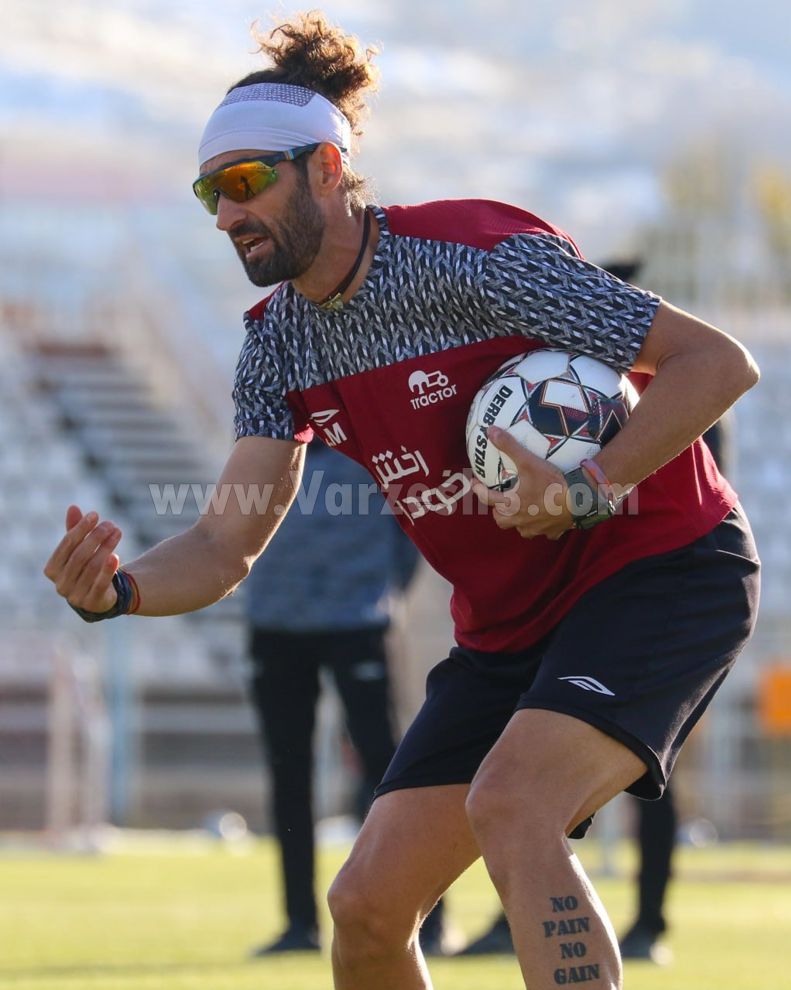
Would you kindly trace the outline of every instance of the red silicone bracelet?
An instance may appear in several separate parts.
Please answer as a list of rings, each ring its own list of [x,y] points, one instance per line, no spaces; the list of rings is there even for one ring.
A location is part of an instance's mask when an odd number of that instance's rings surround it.
[[[134,594],[134,598],[130,608],[127,614],[131,615],[137,613],[141,605],[141,598],[138,585],[132,574],[128,571],[124,570],[125,575],[129,581],[133,589]]]
[[[584,469],[599,485],[609,490],[612,486],[609,480],[606,476],[603,471],[597,463],[591,459],[585,459],[580,462],[580,467]]]

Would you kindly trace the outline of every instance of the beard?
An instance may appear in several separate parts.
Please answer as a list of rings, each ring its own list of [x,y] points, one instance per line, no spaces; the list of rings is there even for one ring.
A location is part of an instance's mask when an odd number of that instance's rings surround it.
[[[261,259],[248,259],[243,249],[235,245],[238,254],[249,280],[256,286],[265,287],[297,278],[306,272],[317,256],[325,228],[325,220],[311,193],[306,175],[299,171],[298,183],[289,198],[283,219],[273,228],[253,218],[234,229],[233,236],[256,235],[269,240],[273,246],[269,256]]]

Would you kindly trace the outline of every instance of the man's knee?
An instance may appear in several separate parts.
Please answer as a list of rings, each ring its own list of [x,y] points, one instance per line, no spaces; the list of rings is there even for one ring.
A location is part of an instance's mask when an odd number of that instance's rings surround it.
[[[336,928],[347,928],[359,923],[359,919],[365,914],[364,899],[361,887],[355,884],[348,874],[342,871],[332,883],[328,891],[327,900],[330,913]]]
[[[529,770],[525,771],[523,778],[517,782],[493,762],[482,768],[472,783],[464,806],[470,826],[484,853],[492,845],[507,845],[511,837],[523,847],[540,845],[555,836],[559,838],[565,834],[571,814],[569,803],[563,795],[544,788],[538,780],[531,780]]]
[[[343,947],[357,956],[382,956],[403,950],[412,937],[417,924],[416,919],[401,918],[393,905],[377,894],[378,885],[354,874],[351,870],[343,869],[331,886],[327,896],[328,904],[335,928],[336,938]]]
[[[501,822],[507,818],[509,801],[507,796],[488,775],[483,774],[474,780],[470,787],[465,804],[465,809],[468,820],[474,834],[479,841]]]

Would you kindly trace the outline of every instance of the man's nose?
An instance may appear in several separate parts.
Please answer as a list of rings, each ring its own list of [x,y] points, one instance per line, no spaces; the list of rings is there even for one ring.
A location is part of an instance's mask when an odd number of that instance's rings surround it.
[[[227,232],[242,219],[246,216],[247,211],[242,203],[237,203],[220,193],[218,198],[217,207],[217,214],[216,225],[217,229]]]

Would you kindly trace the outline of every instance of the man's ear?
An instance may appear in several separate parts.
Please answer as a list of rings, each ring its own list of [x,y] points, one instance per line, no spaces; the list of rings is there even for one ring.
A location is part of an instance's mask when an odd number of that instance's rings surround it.
[[[342,181],[343,171],[343,163],[340,151],[335,145],[329,142],[322,142],[310,158],[310,163],[315,192],[319,195],[328,195],[335,191]]]

